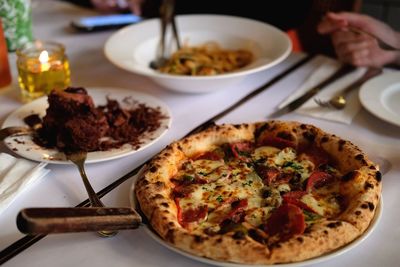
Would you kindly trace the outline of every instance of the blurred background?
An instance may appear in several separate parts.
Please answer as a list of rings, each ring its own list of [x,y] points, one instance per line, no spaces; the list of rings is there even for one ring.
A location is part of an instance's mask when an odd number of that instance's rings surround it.
[[[363,0],[361,7],[361,12],[370,15],[379,19],[387,23],[397,30],[400,30],[400,0]]]

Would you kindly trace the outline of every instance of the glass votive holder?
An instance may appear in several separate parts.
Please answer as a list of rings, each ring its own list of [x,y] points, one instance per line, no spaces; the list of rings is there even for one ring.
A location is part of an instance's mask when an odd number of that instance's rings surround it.
[[[22,102],[28,102],[41,96],[49,94],[53,89],[62,90],[70,85],[70,70],[68,58],[65,54],[65,47],[61,44],[49,41],[40,41],[38,40],[24,45],[16,51],[17,57],[18,79],[21,90]]]

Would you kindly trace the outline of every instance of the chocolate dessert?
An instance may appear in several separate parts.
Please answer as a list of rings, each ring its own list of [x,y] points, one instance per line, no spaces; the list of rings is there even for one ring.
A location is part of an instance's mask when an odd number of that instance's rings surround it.
[[[52,90],[48,97],[49,106],[43,119],[42,126],[37,132],[38,134],[37,143],[46,147],[55,147],[64,152],[106,150],[112,148],[119,147],[126,143],[130,143],[134,146],[140,145],[140,137],[147,132],[152,132],[160,127],[160,120],[164,118],[163,114],[157,109],[152,108],[140,103],[130,103],[133,105],[131,109],[123,109],[116,100],[107,99],[107,105],[96,107],[92,99],[84,88],[77,88],[71,87],[61,91]]]
[[[108,124],[105,115],[95,107],[92,99],[84,88],[68,88],[63,91],[57,91],[53,90],[48,97],[49,106],[46,111],[46,115],[43,119],[43,124],[42,128],[39,132],[40,139],[47,147],[56,147],[62,151],[78,151],[76,150],[91,151],[96,150],[100,144],[100,139],[105,136],[108,130]]]

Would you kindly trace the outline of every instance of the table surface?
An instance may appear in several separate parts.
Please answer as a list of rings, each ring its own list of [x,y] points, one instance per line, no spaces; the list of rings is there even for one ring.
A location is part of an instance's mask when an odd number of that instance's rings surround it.
[[[73,86],[94,87],[116,87],[150,94],[159,98],[170,107],[172,114],[172,124],[168,133],[151,146],[137,153],[120,159],[87,165],[87,171],[94,189],[98,191],[110,184],[115,180],[144,162],[171,142],[182,137],[195,127],[217,114],[255,89],[270,80],[302,58],[304,54],[291,54],[284,62],[273,68],[250,76],[234,86],[211,94],[182,94],[166,90],[147,79],[119,69],[108,62],[103,53],[103,44],[115,31],[81,34],[71,31],[68,24],[72,19],[87,15],[96,15],[94,11],[80,8],[64,2],[45,0],[40,1],[36,0],[33,4],[33,14],[34,34],[37,39],[50,39],[64,44],[71,63],[72,81]],[[400,203],[400,128],[380,120],[363,109],[356,116],[350,126],[304,116],[294,113],[283,116],[282,120],[293,120],[309,123],[349,140],[356,144],[379,163],[383,164],[389,171],[383,176],[383,214],[377,226],[370,236],[357,246],[343,254],[318,264],[318,266],[398,266],[400,259],[400,215],[398,203]],[[126,230],[111,238],[101,238],[94,233],[81,233],[49,235],[6,262],[5,266],[95,266],[208,266],[169,250],[155,241],[142,229]],[[0,215],[0,251],[24,236],[17,230],[15,220],[17,213],[24,207],[74,206],[86,199],[87,195],[77,170],[73,165],[47,165],[51,172],[45,177],[33,185],[16,199],[11,206]],[[290,74],[263,92],[218,120],[217,123],[235,123],[259,121],[265,120],[277,105],[295,90],[316,67],[308,63]],[[10,87],[0,91],[0,124],[13,111],[22,105],[16,80],[15,54],[11,53],[9,57],[12,69],[13,83]],[[129,196],[132,179],[128,179],[104,197],[103,202],[108,206],[129,206]],[[0,145],[0,152],[11,153],[4,145]]]

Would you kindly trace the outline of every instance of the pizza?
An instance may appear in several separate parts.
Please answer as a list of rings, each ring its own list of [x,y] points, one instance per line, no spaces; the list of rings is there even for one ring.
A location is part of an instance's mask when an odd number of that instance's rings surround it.
[[[219,261],[247,264],[276,264],[302,261],[331,252],[351,242],[366,231],[374,217],[381,195],[381,174],[378,167],[354,144],[311,125],[287,121],[269,121],[236,125],[227,124],[213,126],[201,132],[170,144],[150,162],[146,171],[136,183],[135,192],[141,210],[147,218],[151,226],[164,241],[183,251],[199,256]]]

